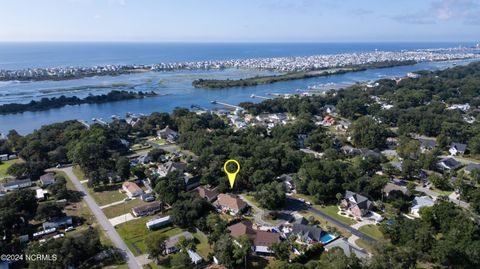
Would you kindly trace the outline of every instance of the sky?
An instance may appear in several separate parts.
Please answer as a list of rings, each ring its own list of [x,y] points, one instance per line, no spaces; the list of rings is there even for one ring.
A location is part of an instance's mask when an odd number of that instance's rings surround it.
[[[388,42],[435,41],[480,41],[480,0],[296,0],[101,0],[0,0],[0,42],[64,41],[69,42],[85,41],[112,42],[120,41],[125,42],[373,42],[384,41]]]

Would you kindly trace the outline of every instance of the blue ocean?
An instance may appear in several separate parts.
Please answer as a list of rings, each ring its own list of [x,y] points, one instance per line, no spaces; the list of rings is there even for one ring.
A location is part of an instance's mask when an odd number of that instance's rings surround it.
[[[14,81],[0,82],[0,104],[13,103],[25,103],[47,97],[57,97],[61,95],[83,97],[93,94],[102,94],[113,90],[154,91],[158,93],[157,97],[108,103],[71,106],[39,112],[30,112],[8,115],[0,115],[0,132],[6,132],[12,128],[24,134],[29,133],[45,124],[74,119],[90,121],[93,117],[108,120],[114,115],[124,116],[126,112],[147,114],[157,111],[171,112],[175,107],[190,107],[194,105],[212,108],[211,100],[219,100],[233,104],[245,101],[257,102],[261,100],[251,98],[252,94],[264,96],[273,93],[296,93],[314,85],[325,84],[349,84],[357,82],[376,80],[385,77],[405,76],[408,72],[423,70],[434,70],[446,68],[458,64],[465,64],[469,61],[460,62],[438,62],[371,70],[302,80],[289,81],[266,85],[215,90],[192,88],[191,81],[200,78],[240,78],[273,73],[268,71],[229,69],[223,70],[210,70],[155,72],[114,76],[103,76],[61,81],[42,81],[22,82]],[[374,51],[375,50],[395,51],[428,48],[439,48],[475,45],[471,43],[269,43],[225,43],[219,44],[197,43],[28,43],[0,43],[0,69],[12,70],[41,67],[92,66],[115,64],[149,64],[153,63],[237,59],[244,58],[298,56]]]

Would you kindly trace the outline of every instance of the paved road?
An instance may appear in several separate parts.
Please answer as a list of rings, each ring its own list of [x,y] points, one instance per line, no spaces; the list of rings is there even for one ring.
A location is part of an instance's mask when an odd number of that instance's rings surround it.
[[[74,186],[79,191],[84,195],[83,198],[86,203],[95,216],[99,223],[107,234],[108,237],[119,250],[120,248],[123,252],[129,268],[132,269],[142,269],[142,266],[138,263],[133,254],[128,248],[122,239],[117,232],[93,198],[90,195],[80,181],[73,172],[72,167],[66,167],[68,168],[59,169],[67,174],[67,176],[71,179]]]
[[[345,230],[346,230],[371,244],[377,243],[377,240],[361,232],[354,228],[335,219],[326,214],[319,210],[304,203],[299,200],[289,197],[288,196],[286,204],[289,211],[298,211],[305,210],[310,212],[327,221]]]

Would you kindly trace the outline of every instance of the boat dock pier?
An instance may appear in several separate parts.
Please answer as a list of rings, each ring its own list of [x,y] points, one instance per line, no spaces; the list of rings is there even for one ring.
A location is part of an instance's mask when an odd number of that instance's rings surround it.
[[[90,125],[85,121],[83,120],[79,120],[77,119],[78,122],[82,124],[88,129],[90,129]]]
[[[219,105],[223,105],[223,106],[231,108],[242,111],[244,110],[243,108],[238,106],[226,103],[218,101],[219,100],[215,100],[211,101],[211,103],[217,105],[217,104]]]
[[[249,97],[254,98],[256,98],[268,100],[272,100],[273,98],[261,96],[253,94]]]
[[[108,123],[104,121],[101,119],[94,118],[91,120],[95,123],[102,124],[100,125],[108,126]]]

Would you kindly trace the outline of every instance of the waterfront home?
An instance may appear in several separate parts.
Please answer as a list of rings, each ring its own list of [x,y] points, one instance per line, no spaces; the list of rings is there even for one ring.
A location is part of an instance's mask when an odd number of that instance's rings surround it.
[[[449,149],[449,151],[450,155],[454,156],[459,155],[464,155],[466,150],[467,146],[466,144],[458,143],[452,143],[452,144]]]
[[[223,193],[218,195],[217,199],[214,203],[214,204],[218,210],[223,211],[227,211],[231,213],[232,214],[238,214],[245,210],[248,206],[248,204],[239,198],[235,195],[231,194],[223,194]]]
[[[280,242],[280,237],[279,233],[274,233],[266,231],[258,230],[253,229],[251,221],[243,220],[240,222],[235,224],[228,227],[228,231],[229,230],[232,237],[237,238],[241,236],[246,235],[252,239],[254,251],[258,254],[270,254],[274,252],[269,249],[273,244]]]
[[[437,164],[437,168],[443,171],[451,171],[456,170],[462,166],[462,164],[453,158],[443,158],[445,159],[441,159]]]
[[[330,243],[325,246],[325,250],[328,251],[333,250],[331,249],[337,248],[341,249],[346,256],[349,257],[353,254],[354,255],[358,258],[363,259],[367,258],[368,257],[368,253],[350,244],[346,238],[338,238],[338,239]]]
[[[146,226],[149,230],[156,229],[172,224],[171,223],[170,215],[165,217],[159,218],[151,220],[146,223]]]
[[[415,216],[416,217],[420,217],[419,214],[419,210],[424,207],[430,207],[434,205],[434,201],[431,197],[427,196],[422,196],[420,197],[415,197],[412,202],[412,206],[410,210],[411,215]]]
[[[473,172],[475,170],[480,170],[480,164],[476,163],[468,163],[468,164],[464,169],[467,174],[469,174]]]
[[[55,183],[55,174],[53,173],[48,173],[41,176],[40,177],[40,184],[43,188]]]
[[[169,161],[165,163],[160,165],[157,171],[160,177],[165,177],[170,174],[175,172],[181,175],[187,170],[187,165],[183,163],[179,162]]]
[[[373,203],[366,197],[351,191],[346,191],[344,198],[341,203],[341,206],[346,209],[353,215],[357,218],[360,218],[367,214],[372,209],[373,205]]]
[[[141,195],[142,193],[143,195],[143,191],[136,183],[132,182],[125,182],[122,184],[122,188],[130,198],[136,197]]]
[[[0,184],[0,187],[4,190],[8,192],[9,191],[15,191],[19,189],[30,187],[32,186],[32,181],[29,179],[20,179],[22,180],[17,179],[13,179],[2,184]]]
[[[165,241],[165,253],[166,255],[174,253],[180,250],[177,245],[178,241],[179,243],[180,238],[184,237],[186,239],[192,239],[194,238],[192,234],[189,232],[183,232],[181,233],[171,237]]]
[[[139,217],[153,214],[158,212],[161,211],[162,207],[160,202],[156,201],[143,205],[135,207],[132,210],[132,212],[135,217]]]
[[[42,225],[44,230],[48,230],[53,228],[57,229],[61,227],[65,227],[70,226],[73,224],[73,221],[71,216],[64,216],[66,217],[56,219],[52,221],[43,223],[43,225]]]
[[[169,126],[164,127],[166,128],[157,131],[157,137],[160,139],[164,139],[168,142],[171,143],[175,143],[179,136],[178,132],[175,131],[169,128]]]
[[[210,202],[215,201],[213,200],[217,199],[218,193],[216,190],[217,189],[210,189],[206,187],[202,186],[198,187],[195,190],[199,195],[201,197],[207,201]]]

